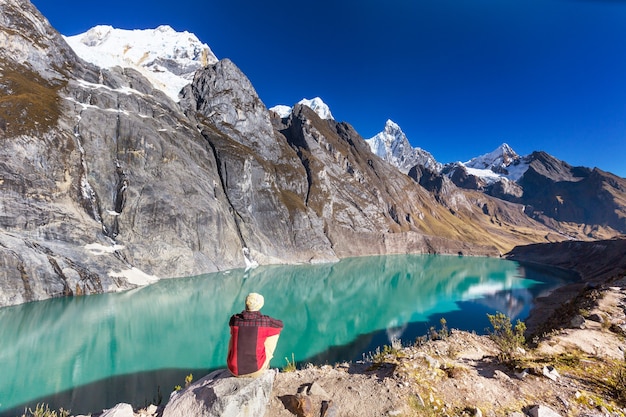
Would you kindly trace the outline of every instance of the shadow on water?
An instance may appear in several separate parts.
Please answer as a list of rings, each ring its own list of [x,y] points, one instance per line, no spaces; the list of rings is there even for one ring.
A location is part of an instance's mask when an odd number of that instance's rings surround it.
[[[111,377],[98,381],[34,400],[0,413],[0,417],[9,417],[22,416],[27,408],[34,410],[37,404],[48,404],[50,409],[57,410],[61,408],[71,411],[72,415],[95,413],[112,407],[119,403],[129,403],[135,408],[140,408],[152,404],[158,405],[167,403],[169,397],[176,385],[184,386],[186,375],[193,374],[194,381],[219,368],[213,369],[165,369]]]

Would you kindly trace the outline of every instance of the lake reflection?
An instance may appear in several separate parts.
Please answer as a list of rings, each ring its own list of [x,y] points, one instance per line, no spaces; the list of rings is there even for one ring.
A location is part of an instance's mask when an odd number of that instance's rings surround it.
[[[129,402],[137,406],[155,401],[161,393],[165,400],[175,385],[184,385],[184,375],[193,372],[196,380],[207,370],[224,367],[229,334],[228,319],[234,313],[242,310],[245,296],[252,291],[264,294],[266,302],[263,312],[286,322],[271,366],[282,368],[293,353],[297,362],[331,363],[355,359],[396,337],[409,344],[445,317],[449,326],[482,332],[488,324],[486,313],[501,311],[513,318],[526,318],[534,297],[571,281],[572,277],[553,271],[522,267],[518,263],[499,259],[427,255],[406,255],[346,259],[334,264],[260,267],[250,271],[238,270],[159,282],[151,286],[122,293],[52,300],[0,309],[0,368],[3,374],[0,383],[0,415],[16,415],[14,407],[23,408],[43,400],[55,407],[69,408],[76,414],[109,408],[118,402]]]

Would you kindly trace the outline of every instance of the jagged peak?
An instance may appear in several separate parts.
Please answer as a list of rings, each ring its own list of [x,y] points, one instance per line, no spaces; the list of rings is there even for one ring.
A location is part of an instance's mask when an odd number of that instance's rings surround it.
[[[506,143],[503,143],[491,152],[478,157],[473,158],[464,164],[465,165],[472,168],[485,169],[496,167],[507,167],[514,163],[520,159],[519,155]]]
[[[322,119],[329,119],[333,120],[334,118],[327,104],[319,97],[315,97],[312,99],[303,99],[298,102],[298,104],[306,105],[316,112]]]
[[[505,142],[501,144],[498,149],[501,149],[503,153],[509,153],[516,154],[516,152]]]
[[[414,166],[419,164],[438,172],[442,169],[442,165],[436,161],[430,153],[418,147],[413,148],[407,137],[398,124],[387,118],[384,130],[366,141],[373,153],[395,166],[401,171],[406,173]]]
[[[396,131],[402,131],[399,125],[390,119],[387,119],[387,120],[385,124],[385,131],[395,132]]]
[[[275,106],[270,108],[269,110],[274,112],[278,114],[280,118],[284,119],[288,117],[291,113],[293,108],[286,105],[277,105]]]
[[[528,161],[520,157],[508,144],[504,142],[493,151],[489,153],[474,158],[464,163],[458,163],[466,168],[469,173],[478,177],[482,178],[489,183],[499,181],[503,178],[514,181],[517,181],[525,173],[528,168]]]

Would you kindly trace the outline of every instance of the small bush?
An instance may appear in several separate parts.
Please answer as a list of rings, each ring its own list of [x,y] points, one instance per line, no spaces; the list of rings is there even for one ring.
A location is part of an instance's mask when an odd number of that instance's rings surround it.
[[[516,356],[519,349],[525,347],[525,340],[524,333],[526,330],[526,325],[519,320],[518,320],[514,328],[509,317],[503,313],[498,312],[494,315],[487,314],[489,320],[493,328],[493,330],[489,332],[491,338],[498,346],[504,356],[504,360],[511,360]]]
[[[445,318],[442,317],[440,320],[441,328],[439,332],[440,337],[443,339],[447,338],[450,334],[450,332],[447,326],[447,322]]]
[[[437,330],[434,325],[429,328],[429,335],[430,340],[443,340],[447,338],[450,334],[450,331],[447,326],[447,322],[445,318],[441,318],[440,321],[441,329]]]
[[[448,377],[449,378],[460,378],[469,373],[468,369],[462,366],[446,365],[443,369]]]
[[[400,349],[391,345],[384,345],[382,351],[378,346],[376,350],[371,356],[371,361],[375,364],[381,364],[388,360],[391,357],[395,358],[399,355]]]

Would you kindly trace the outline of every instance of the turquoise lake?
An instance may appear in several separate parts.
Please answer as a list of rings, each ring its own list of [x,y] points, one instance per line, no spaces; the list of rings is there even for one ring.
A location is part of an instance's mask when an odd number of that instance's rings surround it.
[[[123,401],[139,406],[166,400],[176,385],[184,385],[185,376],[192,372],[195,381],[211,370],[224,367],[229,335],[228,320],[231,315],[242,310],[248,292],[260,292],[265,298],[263,313],[283,320],[285,324],[271,367],[283,368],[294,354],[297,364],[320,364],[356,360],[397,338],[407,345],[428,332],[429,327],[440,327],[440,318],[445,318],[449,327],[484,333],[489,324],[486,314],[500,311],[515,319],[526,319],[536,297],[574,280],[572,275],[560,271],[491,258],[426,255],[399,255],[345,259],[337,263],[300,266],[263,266],[249,271],[237,270],[169,280],[126,292],[49,300],[0,309],[0,416],[15,416],[40,402],[71,410],[73,414],[97,412]]]

